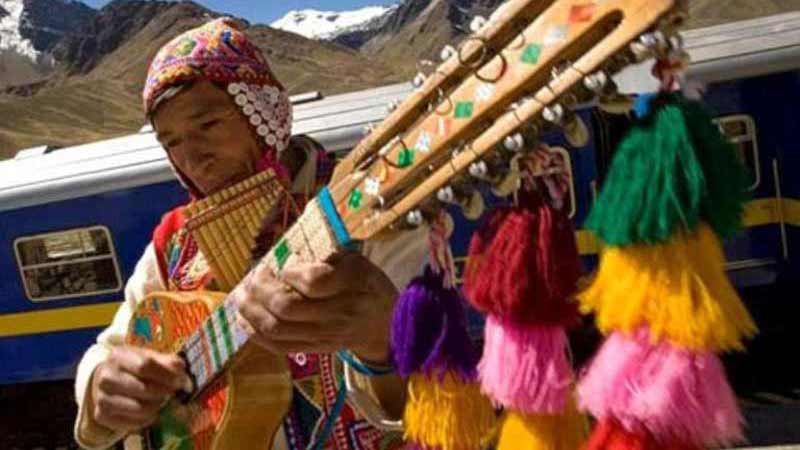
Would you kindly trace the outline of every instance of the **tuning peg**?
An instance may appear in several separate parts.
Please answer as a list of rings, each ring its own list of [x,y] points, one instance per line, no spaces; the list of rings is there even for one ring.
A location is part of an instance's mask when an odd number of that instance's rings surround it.
[[[523,135],[520,133],[515,133],[515,134],[508,136],[504,140],[503,145],[506,150],[513,152],[518,152],[524,150],[525,141]]]
[[[400,103],[399,101],[395,100],[396,101],[392,101],[387,104],[386,109],[388,113],[392,113],[393,112],[399,107]]]
[[[418,227],[424,224],[425,220],[423,214],[421,210],[416,209],[411,211],[407,214],[406,219],[407,224],[413,227]]]
[[[650,33],[646,33],[640,36],[639,39],[630,44],[630,49],[637,61],[642,61],[654,55],[662,52],[668,48],[668,41],[664,34],[660,31],[655,31]]]
[[[486,17],[481,16],[477,16],[471,21],[470,25],[470,29],[473,33],[477,33],[486,25],[487,21]]]
[[[437,193],[437,199],[443,203],[452,204],[458,204],[457,197],[455,190],[451,186],[447,186],[440,189]]]
[[[474,162],[469,166],[468,171],[470,175],[476,178],[484,180],[491,180],[489,167],[485,161],[478,161]]]
[[[565,111],[562,105],[557,103],[551,106],[545,107],[542,113],[542,117],[547,121],[552,123],[556,125],[560,125],[564,119]]]
[[[457,51],[453,46],[449,45],[445,45],[440,53],[440,57],[442,61],[445,61],[457,54]]]
[[[412,82],[415,88],[421,88],[424,84],[426,80],[426,76],[423,73],[419,72],[415,77]]]
[[[604,92],[608,85],[609,79],[608,74],[603,71],[599,71],[595,73],[588,75],[584,78],[584,86],[589,90],[595,93],[599,94]]]

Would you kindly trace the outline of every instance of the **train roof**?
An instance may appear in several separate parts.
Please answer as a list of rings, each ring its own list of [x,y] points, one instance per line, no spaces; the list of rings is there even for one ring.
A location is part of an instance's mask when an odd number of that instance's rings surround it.
[[[25,207],[172,180],[174,177],[164,153],[149,126],[136,134],[48,152],[42,147],[21,152],[17,158],[0,162],[0,211]],[[689,73],[690,78],[704,82],[714,82],[800,69],[800,11],[683,32],[685,44],[693,60]],[[318,92],[292,97],[295,107],[294,134],[311,134],[330,151],[344,150],[354,146],[362,136],[364,126],[381,121],[387,115],[385,105],[394,100],[400,100],[412,91],[410,84],[404,83],[322,98]],[[618,77],[619,88],[626,92],[645,92],[655,90],[657,86],[645,64],[626,69]]]

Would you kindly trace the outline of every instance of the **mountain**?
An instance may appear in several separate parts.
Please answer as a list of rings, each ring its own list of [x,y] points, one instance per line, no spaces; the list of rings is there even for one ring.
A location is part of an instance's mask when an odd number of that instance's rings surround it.
[[[190,1],[115,0],[97,12],[80,33],[63,37],[52,48],[57,67],[46,81],[28,86],[28,96],[0,95],[0,159],[14,154],[16,150],[36,145],[49,144],[59,146],[76,144],[136,132],[145,122],[141,109],[140,94],[149,61],[161,46],[173,37],[220,14]],[[333,43],[313,40],[263,25],[255,25],[246,30],[248,34],[267,55],[276,74],[293,94],[316,90],[328,95],[402,81],[383,65],[371,61],[357,51]]]
[[[385,17],[392,13],[398,6],[369,6],[357,10],[340,12],[328,11],[321,11],[310,9],[289,12],[285,16],[269,25],[273,28],[298,34],[307,38],[321,40],[334,40],[340,37],[354,35],[362,35],[381,26]]]
[[[0,88],[31,83],[45,78],[51,74],[55,68],[55,61],[51,53],[52,48],[63,38],[80,29],[94,17],[95,10],[82,3],[69,0],[0,0]]]

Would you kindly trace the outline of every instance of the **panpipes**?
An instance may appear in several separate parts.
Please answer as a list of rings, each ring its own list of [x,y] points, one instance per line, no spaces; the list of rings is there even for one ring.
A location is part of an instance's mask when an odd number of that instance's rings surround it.
[[[278,214],[283,196],[287,194],[286,188],[281,184],[274,171],[270,169],[186,207],[187,229],[195,239],[213,274],[219,289],[228,293],[241,281],[250,269],[252,258],[252,251],[256,240],[266,219]]]

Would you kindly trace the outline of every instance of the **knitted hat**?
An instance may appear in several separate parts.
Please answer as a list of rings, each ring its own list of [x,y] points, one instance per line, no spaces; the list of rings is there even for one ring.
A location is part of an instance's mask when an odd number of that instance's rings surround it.
[[[223,17],[181,34],[162,47],[151,62],[143,92],[143,105],[145,113],[150,117],[161,103],[179,92],[180,86],[190,82],[209,81],[222,86],[234,100],[250,123],[252,128],[262,142],[265,161],[259,162],[259,166],[276,166],[276,154],[287,148],[291,137],[292,107],[287,91],[274,75],[263,53],[247,38],[240,23],[231,18]],[[194,190],[182,175],[178,173],[179,179]],[[279,174],[285,175],[285,170],[278,170]]]

